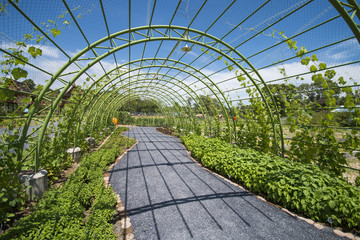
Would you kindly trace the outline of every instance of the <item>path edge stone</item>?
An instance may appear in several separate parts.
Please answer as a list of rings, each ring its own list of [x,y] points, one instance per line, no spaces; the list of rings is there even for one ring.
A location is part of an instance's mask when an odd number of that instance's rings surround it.
[[[116,210],[117,211],[113,218],[116,219],[116,220],[113,226],[113,231],[117,238],[117,239],[122,240],[133,240],[135,236],[134,237],[132,225],[130,219],[127,215],[126,210],[122,201],[119,195],[113,189],[112,191],[113,193],[117,199]],[[116,159],[114,163],[110,165],[104,175],[104,182],[107,189],[111,186],[110,181],[110,173],[113,168],[125,155],[129,151],[133,148],[138,144],[138,143],[137,139],[136,141],[131,147],[127,149],[118,157]]]

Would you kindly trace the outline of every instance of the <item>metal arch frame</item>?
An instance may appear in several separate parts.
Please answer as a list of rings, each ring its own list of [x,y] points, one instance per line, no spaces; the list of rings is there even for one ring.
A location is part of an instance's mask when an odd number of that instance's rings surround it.
[[[120,107],[122,106],[127,102],[125,101],[130,101],[138,99],[140,99],[140,96],[138,95],[124,95],[123,98],[127,98],[127,99],[123,101],[121,100],[116,103],[120,105],[112,105],[111,107],[115,108],[114,111],[116,112],[118,108],[116,107]],[[168,111],[164,109],[166,106],[161,105],[159,101],[157,100],[156,96],[151,95],[147,95],[149,96],[143,97],[157,105],[163,114],[164,115],[166,116]],[[115,114],[114,114],[115,116],[117,115]],[[110,113],[111,115],[111,110]]]
[[[195,102],[199,104],[201,112],[204,114],[204,110],[205,108],[206,113],[208,113],[206,108],[201,107],[203,105],[202,101],[194,91],[190,88],[189,89],[185,83],[184,86],[182,86],[173,82],[169,80],[163,80],[163,82],[171,83],[172,84],[178,87],[187,93]],[[83,113],[80,119],[79,118],[79,123],[81,122],[85,114],[86,110],[90,107],[91,103],[91,101],[96,97],[93,97],[93,98],[88,104],[85,108]],[[131,84],[135,83],[135,84],[140,81],[144,83],[146,79],[141,79],[131,82]],[[130,77],[127,77],[115,83],[115,85],[122,82],[127,80]],[[121,89],[128,86],[129,84],[130,83],[126,83],[126,85],[122,85],[122,86],[116,89],[117,90]],[[103,94],[99,96],[99,98],[92,104],[96,106],[97,101],[99,101]],[[166,87],[174,92],[178,93],[172,90],[169,86],[165,85],[160,85]],[[118,76],[111,80],[111,82],[120,77]],[[163,76],[172,77],[167,75],[162,74],[158,75]],[[181,83],[181,81],[176,79],[172,79],[180,83]],[[150,75],[146,73],[142,74],[139,75]],[[195,97],[190,93],[191,92],[196,95],[195,96]],[[90,110],[90,114],[92,112],[93,108]],[[99,89],[98,92],[99,92],[103,89]],[[111,95],[110,94],[107,98],[111,97]],[[147,79],[151,81],[151,78]],[[136,70],[137,69],[133,70],[136,71]],[[179,95],[179,96],[183,97],[180,95]],[[103,100],[106,101],[106,100],[107,99]],[[135,76],[130,76],[133,77]]]
[[[231,130],[230,126],[229,119],[227,112],[223,104],[222,103],[220,98],[209,85],[197,76],[191,73],[187,72],[184,72],[192,76],[200,81],[206,86],[207,86],[210,91],[214,94],[217,99],[221,104],[222,109],[225,115],[226,115],[226,119],[229,131],[229,135],[231,135]],[[146,65],[148,66],[144,66],[137,68],[132,69],[128,72],[124,73],[124,75],[129,73],[130,72],[135,71],[146,68],[160,67],[165,68],[169,68],[177,70],[182,71],[182,69],[172,66],[154,65]],[[224,98],[226,97],[222,94],[220,89],[218,89],[219,91],[222,95]],[[232,106],[228,105],[229,109],[231,109],[231,107]],[[188,87],[185,83],[184,85],[185,85]],[[115,70],[114,68],[113,70]],[[173,77],[172,79],[174,79]],[[178,81],[180,81],[179,79]],[[226,102],[226,99],[225,100]]]
[[[142,59],[131,61],[131,64],[138,62],[153,60],[174,62],[176,66],[176,64],[181,64],[192,69],[196,72],[198,72],[205,78],[209,80],[210,84],[214,85],[220,93],[227,104],[229,109],[233,108],[228,103],[226,98],[216,84],[203,73],[197,69],[185,63],[175,60],[171,59],[159,58],[156,59],[152,58],[145,58],[147,59]],[[211,123],[209,118],[209,114],[206,108],[202,108],[204,105],[202,101],[198,96],[195,91],[186,84],[179,80],[170,76],[162,74],[157,74],[161,76],[166,76],[182,84],[192,92],[196,96],[195,98],[188,92],[183,89],[179,85],[175,85],[189,94],[196,103],[198,98],[200,108],[203,114],[209,122],[205,124],[205,131],[207,131],[207,127],[211,127]],[[124,72],[113,79],[109,81],[97,91],[93,97],[93,100],[96,95],[108,85],[113,83],[115,79],[127,74],[132,71],[135,71],[145,68],[157,67],[161,67],[165,68],[170,66],[156,65],[146,65],[146,66],[134,69],[131,69],[131,71]],[[107,77],[113,72],[129,64],[125,63],[109,71],[103,75],[95,82],[88,88],[84,95],[95,85],[98,85],[99,81]],[[207,83],[197,76],[189,72],[185,72],[186,73],[194,77],[203,84],[210,89],[217,98],[221,104],[222,104],[221,100],[213,90],[209,87]],[[228,117],[226,118],[228,126],[229,132],[229,137],[231,134],[231,129],[228,120],[229,119],[226,111],[223,106],[222,106],[224,114]],[[180,71],[184,72],[180,67],[179,69],[172,66],[170,68]],[[125,78],[120,81],[115,83],[115,85],[120,82],[124,81],[129,78]],[[86,111],[89,106],[89,104],[85,107],[84,111]],[[80,124],[79,123],[77,133],[80,131]],[[83,118],[84,114],[79,120],[80,123]],[[75,134],[75,146],[76,144],[76,138],[77,134]],[[236,137],[236,132],[234,127],[234,134]],[[206,114],[204,114],[204,109],[206,110]],[[169,80],[165,82],[171,83]],[[98,99],[102,98],[100,95]],[[80,98],[79,103],[80,105],[81,100]],[[75,114],[75,108],[73,112]],[[94,123],[91,125],[94,126]]]
[[[112,101],[114,104],[110,105],[110,107],[108,111],[108,114],[104,114],[102,117],[102,121],[106,118],[108,119],[110,115],[112,110],[114,112],[117,105],[116,104],[118,102],[122,100],[130,97],[135,95],[121,95]],[[168,109],[171,105],[175,105],[172,107],[175,108],[175,111],[171,111],[169,112],[169,116],[175,115],[174,114],[175,112],[179,112],[181,113],[180,116],[182,118],[185,112],[181,106],[180,105],[176,106],[174,103],[176,102],[174,100],[170,98],[171,99],[166,99],[169,105]],[[132,89],[135,94],[146,92],[148,92],[148,91],[140,89]],[[147,95],[157,98],[159,94],[159,92],[151,92],[151,93]],[[161,89],[161,95],[162,97],[164,93]],[[104,116],[108,115],[107,116],[107,117]],[[105,123],[107,121],[106,119]]]
[[[203,105],[202,101],[198,96],[195,91],[187,86],[187,85],[182,83],[180,80],[172,78],[172,77],[167,75],[161,74],[158,75],[166,76],[171,78],[177,82],[183,84],[183,86],[180,85],[173,82],[169,80],[164,80],[162,81],[170,83],[178,87],[186,92],[194,101],[199,103],[200,108],[203,114],[204,114],[204,109],[202,106]],[[79,122],[81,122],[85,114],[85,113],[90,106],[92,102],[96,97],[98,93],[99,93],[108,85],[113,83],[116,79],[121,77],[123,75],[127,75],[128,73],[129,72],[124,72],[124,73],[110,80],[95,93],[92,98],[84,109],[83,115],[82,116],[79,120]],[[94,105],[100,100],[102,96],[102,95],[106,93],[104,91],[96,100],[93,104]],[[127,80],[129,77],[127,77],[115,83],[114,85],[118,85],[117,84]],[[132,71],[136,71],[140,69],[141,68],[136,68],[138,69],[132,69]],[[205,111],[208,115],[207,109],[205,107]],[[190,93],[188,92],[192,92],[195,96],[195,97]],[[102,76],[100,79],[104,78],[106,76]],[[74,108],[73,113],[74,114],[75,113],[75,109]],[[150,75],[148,74],[140,74],[143,75]],[[134,77],[135,76],[130,76],[130,77]],[[135,82],[136,84],[136,81],[132,81]],[[81,100],[80,98],[79,103]],[[188,91],[186,89],[190,90]],[[115,70],[117,69],[112,69]]]
[[[167,102],[169,102],[175,106],[175,101],[171,101],[174,99],[170,98],[168,99],[169,96],[166,94],[168,93],[167,90],[160,88],[159,87],[160,92],[164,95],[161,96],[169,101]],[[114,90],[114,94],[118,94],[119,89],[121,90],[125,89],[125,91],[128,90],[127,87],[133,83],[131,82],[132,83],[127,83],[123,85],[115,91]],[[176,93],[172,96],[174,97],[183,104],[186,101],[179,93],[177,97],[177,95],[174,95],[178,92],[173,92]],[[105,104],[105,103],[108,98],[112,97],[112,94],[109,94],[105,100],[100,103],[101,105]],[[143,88],[142,86],[136,86],[130,89],[131,90],[135,90]],[[116,102],[114,98],[110,103],[107,103],[109,107],[111,104],[113,102],[117,103]],[[183,112],[185,112],[182,107],[180,104],[181,110]],[[92,127],[94,124],[95,118],[94,118]],[[96,115],[98,115],[99,111],[97,111]],[[119,95],[121,97],[125,95]],[[167,89],[171,89],[170,87]],[[144,80],[143,82],[145,82]],[[153,93],[152,91],[151,93]]]
[[[79,71],[76,75],[63,89],[51,106],[50,110],[45,119],[40,132],[35,153],[35,170],[37,170],[39,166],[39,157],[42,140],[48,123],[56,107],[59,103],[62,97],[72,84],[84,73],[95,64],[110,55],[122,49],[138,44],[150,41],[169,40],[183,41],[184,40],[181,35],[175,30],[184,31],[188,31],[188,33],[196,34],[200,35],[203,40],[201,42],[190,38],[185,41],[206,47],[225,57],[240,69],[248,78],[259,93],[264,102],[272,124],[274,139],[274,149],[277,154],[278,148],[276,125],[279,126],[281,141],[281,153],[284,154],[284,143],[282,125],[278,109],[275,101],[266,83],[253,65],[233,47],[221,40],[211,35],[198,30],[188,28],[179,26],[157,25],[152,26],[146,26],[127,29],[111,35],[99,40],[82,50],[72,58],[57,71],[43,89],[39,95],[39,98],[35,101],[34,106],[29,112],[29,116],[24,125],[23,132],[20,138],[20,145],[21,151],[18,156],[18,160],[21,160],[22,156],[23,147],[27,136],[26,135],[33,115],[45,93],[64,70],[79,59],[85,53],[97,47],[102,43],[117,37],[123,34],[132,34],[133,40],[129,39],[126,44],[113,48],[102,55],[97,57],[90,63]],[[256,81],[258,81],[263,85],[268,96],[273,104],[274,113],[277,118],[275,119],[274,117],[268,101]],[[257,76],[259,80],[254,79],[240,63],[241,62],[246,63]],[[149,28],[151,36],[136,32],[142,30],[148,30]],[[144,39],[136,40],[134,36],[134,33],[145,38]],[[169,34],[164,34],[158,30],[164,29],[169,30]],[[154,37],[153,30],[161,34],[163,36]],[[214,41],[218,43],[218,47],[209,46]],[[171,37],[171,31],[179,35],[177,37]],[[219,49],[220,43],[226,48],[224,49]],[[205,42],[205,38],[210,38],[211,42]],[[236,54],[238,58],[230,56]],[[230,49],[230,55],[226,54]],[[125,39],[119,39],[123,41]]]
[[[181,95],[174,91],[173,91],[169,86],[167,90],[160,88],[162,93],[164,93],[163,97],[167,99],[170,103],[172,99],[170,97],[169,99],[166,97],[169,97],[168,94],[169,89],[170,91],[171,89],[174,94],[172,96],[176,98],[177,100],[183,104],[185,103],[185,100]],[[114,94],[118,95],[119,93],[119,89],[121,90],[125,89],[125,91],[128,90],[124,88],[128,87],[131,84],[133,84],[133,82],[130,83],[127,83],[123,85],[116,89],[117,90],[105,97],[107,98],[105,99],[101,102],[100,103],[102,106],[108,100],[106,99],[113,97],[113,94]],[[143,87],[141,86],[137,86],[132,89],[138,89]],[[175,102],[171,103],[174,104]],[[109,103],[106,103],[107,104],[109,105]],[[120,96],[124,96],[122,95],[120,95]],[[98,101],[100,99],[99,97]],[[88,113],[91,114],[91,113],[92,112]],[[121,79],[120,81],[122,81]],[[144,81],[143,79],[142,81]],[[165,91],[167,92],[164,92]]]
[[[105,122],[107,122],[110,117],[111,113],[113,115],[115,115],[116,111],[118,108],[122,103],[126,103],[126,101],[130,101],[131,99],[135,99],[139,97],[138,95],[121,95],[123,96],[118,96],[118,98],[113,101],[115,103],[110,106],[110,107],[107,114],[104,114],[102,118],[102,121],[106,118]],[[181,106],[172,106],[179,112],[183,112],[183,110]],[[155,95],[156,94],[152,92],[146,97],[152,97],[156,99],[158,97]],[[136,94],[145,92],[144,90],[140,90],[138,89],[134,91]],[[174,115],[174,111],[170,111],[172,110],[168,111],[168,116],[170,116]],[[169,102],[173,99],[167,99],[165,100],[169,103],[167,104],[174,104],[171,102]],[[170,109],[171,109],[169,105],[167,108]],[[156,92],[157,95],[159,93],[157,92]]]
[[[131,71],[124,72],[113,79],[108,81],[105,85],[98,90],[93,98],[103,89],[108,85],[113,83],[114,80],[124,75],[126,75],[130,72],[139,70],[145,68],[160,67],[167,68],[171,68],[180,71],[184,71],[180,68],[175,68],[174,66],[152,65],[147,65],[142,67],[131,69]],[[209,80],[211,84],[215,86],[216,88],[221,94],[224,100],[227,104],[229,109],[233,108],[228,103],[226,98],[221,91],[211,79],[207,78],[207,76],[197,69],[185,63],[176,60],[168,59],[169,62],[174,62],[176,66],[176,64],[181,64],[185,66],[189,67],[199,73],[205,78]],[[192,92],[197,97],[195,99],[191,94],[183,89],[183,88],[176,84],[175,85],[187,93],[196,101],[197,98],[200,102],[199,106],[201,106],[201,110],[204,116],[204,111],[202,107],[204,105],[201,100],[198,96],[195,91],[186,84],[177,79],[167,75],[161,74],[157,74],[161,76],[166,76],[182,84]],[[88,89],[84,95],[96,84],[103,79],[108,76],[113,72],[129,64],[125,63],[109,71],[100,77],[97,82],[92,84]],[[210,89],[217,98],[222,105],[221,100],[213,90],[209,87],[207,83],[197,76],[191,73],[187,72],[186,73],[192,76],[197,79]],[[142,59],[131,61],[131,65],[137,62],[141,62],[150,60],[161,60],[165,61],[167,59],[161,58],[154,59],[152,58],[145,58],[147,59]],[[231,135],[231,130],[227,113],[222,104],[223,113],[227,116],[226,119],[228,125],[229,133],[229,138]],[[211,125],[208,112],[206,108],[205,109],[206,113],[206,117],[209,122],[209,126],[211,130]],[[120,82],[124,81],[130,77],[121,80],[115,83],[115,85]],[[90,104],[88,104],[83,111],[86,111]],[[79,124],[83,118],[84,114],[79,120]],[[234,126],[234,134],[236,138],[236,132]],[[208,125],[205,125],[205,132],[207,129]],[[78,132],[80,129],[80,123],[78,126]],[[172,81],[164,81],[170,83]],[[98,99],[102,98],[100,96]],[[232,119],[233,123],[235,121]],[[134,76],[129,76],[132,77]],[[76,144],[76,139],[75,142]]]
[[[118,110],[118,108],[124,105],[127,101],[131,101],[137,99],[139,99],[139,96],[131,95],[125,95],[123,101],[120,101],[118,105],[112,105],[113,109],[110,109],[110,110],[107,117],[108,120],[111,116],[116,116],[116,114]],[[164,116],[169,115],[168,110],[170,109],[167,109],[163,106],[157,101],[152,98],[156,98],[153,96],[147,96],[145,99],[148,101],[152,102],[160,108],[162,113]],[[168,121],[168,120],[169,119],[165,118],[165,122]]]
[[[119,105],[114,104],[110,106],[109,110],[106,117],[106,121],[104,122],[107,122],[111,115],[116,116],[116,113],[117,109],[128,101],[129,101],[140,98],[138,95],[123,95],[121,99],[116,103]],[[150,94],[145,98],[148,98],[149,101],[151,101],[159,107],[165,116],[170,115],[170,108],[166,106],[162,106],[157,98],[158,96]],[[164,101],[168,101],[167,99]]]
[[[329,0],[329,1],[333,6],[340,14],[343,18],[357,39],[360,45],[360,25],[355,22],[353,18],[356,16],[360,21],[360,8],[356,1],[357,0],[347,0],[348,3],[343,2],[339,0]],[[350,8],[355,11],[353,13],[351,17],[348,12],[345,8],[344,6],[345,6]]]
[[[100,80],[109,75],[113,72],[129,64],[133,64],[137,62],[150,61],[162,60],[166,62],[175,62],[174,66],[177,64],[181,64],[185,66],[185,68],[187,67],[193,69],[196,73],[200,73],[203,77],[209,81],[211,85],[215,87],[219,92],[222,98],[225,102],[230,111],[232,108],[231,104],[229,103],[227,99],[219,88],[216,83],[215,83],[203,73],[197,69],[192,66],[180,61],[171,59],[161,58],[144,58],[146,59],[142,59],[134,60],[128,63],[123,64],[120,66],[109,71],[99,78],[99,80]],[[145,68],[157,67],[174,69],[179,71],[184,72],[195,78],[206,86],[215,96],[221,105],[223,112],[226,117],[226,120],[229,131],[229,137],[231,141],[231,126],[229,122],[229,117],[227,111],[226,111],[220,98],[207,83],[197,76],[185,70],[180,68],[176,68],[172,66],[165,66],[151,65],[141,66],[141,63],[139,67],[134,70],[139,70]],[[235,141],[236,139],[236,131],[234,126],[234,131]],[[232,117],[231,120],[235,126],[235,121]],[[189,86],[190,85],[185,84],[188,88]],[[170,77],[174,80],[176,78]],[[122,73],[121,76],[123,75]]]
[[[198,96],[195,91],[186,84],[179,80],[168,75],[161,74],[161,75],[169,77],[173,80],[174,80],[182,84],[186,88],[190,91],[196,96],[195,98],[189,93],[186,91],[189,95],[190,96],[196,101],[196,98],[202,103],[202,101]],[[113,83],[113,81],[122,76],[128,74],[128,72],[125,72],[120,75],[116,76],[114,79],[110,80],[103,86],[98,90],[91,101],[95,98],[96,94],[97,94],[107,86],[108,84]],[[97,80],[100,81],[104,78],[111,74],[113,71],[118,70],[115,68],[113,69],[102,76]],[[85,93],[83,97],[79,100],[79,104],[80,104],[82,100],[90,89],[96,84],[94,82],[88,89]],[[134,71],[144,68],[142,66],[141,68],[138,68],[131,70]],[[115,83],[115,85],[123,81],[124,79]],[[148,65],[149,69],[150,68],[155,66],[152,66]],[[122,64],[124,65],[117,67],[120,68],[126,64]],[[88,106],[85,109],[86,111],[89,106]],[[178,87],[181,89],[182,89],[179,85]],[[198,104],[201,106],[204,104],[202,104]],[[205,110],[207,114],[207,109],[205,109]],[[136,62],[137,62],[137,60],[133,61]],[[203,108],[201,111],[203,112]],[[197,79],[199,79],[198,76]],[[202,81],[201,78],[200,81]]]

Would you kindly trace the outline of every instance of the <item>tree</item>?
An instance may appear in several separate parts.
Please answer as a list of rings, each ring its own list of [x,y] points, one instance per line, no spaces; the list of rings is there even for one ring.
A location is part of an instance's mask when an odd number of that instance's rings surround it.
[[[296,96],[296,88],[294,84],[269,84],[268,87],[272,94],[276,102],[280,112],[281,116],[285,116],[285,103]],[[265,90],[263,87],[262,91],[265,92]]]
[[[128,103],[123,105],[119,110],[120,111],[125,111],[134,112],[141,113],[139,112],[146,113],[156,113],[160,112],[160,108],[152,101],[149,101],[140,99],[136,99],[136,100],[129,101]]]
[[[199,95],[199,99],[200,98],[202,103],[203,103],[205,108],[206,108],[209,113],[209,114],[213,116],[215,114],[213,110],[214,109],[218,109],[216,110],[221,111],[221,104],[217,99],[212,97],[208,95]],[[200,113],[201,113],[200,107],[196,102],[194,105],[195,112]]]
[[[334,93],[334,97],[338,102],[341,91],[339,87],[338,83],[335,82],[329,79],[324,78],[324,82],[314,82],[310,84],[309,83],[305,83],[301,84],[298,88],[298,90],[303,99],[313,103],[318,103],[322,105],[325,105],[322,103],[325,98],[323,94],[324,90],[327,89],[333,90],[335,94]],[[327,84],[326,88],[323,84]]]

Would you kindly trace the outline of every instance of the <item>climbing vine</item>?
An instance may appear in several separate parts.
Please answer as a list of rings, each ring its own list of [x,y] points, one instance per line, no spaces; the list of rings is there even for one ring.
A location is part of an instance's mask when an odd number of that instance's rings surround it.
[[[283,32],[279,32],[280,36],[285,39],[289,49],[293,50],[299,59],[301,64],[307,67],[311,75],[311,81],[316,84],[322,87],[321,91],[324,101],[323,108],[319,103],[315,103],[325,114],[314,127],[310,124],[313,117],[307,110],[313,108],[312,104],[302,100],[299,93],[293,92],[292,96],[283,96],[285,103],[286,116],[289,126],[289,131],[296,135],[291,139],[287,153],[291,160],[307,163],[314,163],[325,169],[329,170],[337,175],[342,173],[345,170],[339,165],[347,165],[346,152],[353,155],[353,150],[359,148],[360,144],[357,128],[353,128],[342,134],[340,139],[336,129],[340,126],[335,115],[332,110],[340,107],[335,98],[336,90],[345,96],[344,108],[351,113],[356,127],[360,122],[360,112],[356,105],[360,99],[354,97],[355,94],[342,76],[337,76],[335,69],[329,69],[325,63],[319,61],[316,54],[309,56],[305,47],[297,47],[297,42],[286,37]],[[330,82],[335,82],[340,86],[336,89],[331,87]],[[280,72],[286,77],[286,71],[280,68]]]

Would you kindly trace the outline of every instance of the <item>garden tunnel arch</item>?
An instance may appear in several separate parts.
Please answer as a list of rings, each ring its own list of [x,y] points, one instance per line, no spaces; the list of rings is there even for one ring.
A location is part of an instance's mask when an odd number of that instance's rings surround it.
[[[50,120],[56,108],[61,102],[62,98],[75,82],[84,74],[90,77],[94,82],[93,86],[99,85],[102,78],[95,80],[86,72],[103,60],[125,49],[130,49],[140,45],[150,44],[154,42],[186,42],[193,45],[191,47],[201,47],[222,57],[228,61],[230,66],[239,70],[252,84],[256,89],[265,105],[271,122],[274,142],[274,152],[280,155],[284,154],[284,137],[280,115],[275,98],[268,87],[270,81],[266,81],[259,71],[263,67],[255,67],[249,59],[287,41],[284,39],[249,56],[242,55],[238,47],[257,38],[263,31],[258,31],[246,40],[233,46],[224,39],[235,29],[262,10],[271,1],[266,1],[258,5],[238,24],[227,33],[218,37],[208,32],[220,18],[235,6],[236,1],[228,2],[223,10],[206,29],[199,30],[195,27],[190,27],[208,1],[204,1],[201,5],[188,26],[177,26],[172,23],[175,14],[171,19],[168,25],[159,25],[151,24],[151,19],[148,25],[140,27],[132,27],[129,13],[129,28],[125,30],[111,34],[106,22],[107,36],[97,41],[88,41],[85,35],[67,3],[63,1],[74,22],[89,45],[71,58],[69,54],[65,53],[70,59],[54,74],[49,74],[53,77],[40,93],[35,103],[35,107],[30,109],[20,140],[20,149],[24,148],[28,135],[28,129],[32,120],[36,115],[36,108],[47,96],[47,92],[55,81],[59,80],[65,84],[60,93],[51,105],[41,128],[36,149],[36,161],[39,162],[39,158],[42,140]],[[359,18],[359,8],[355,0],[349,0],[347,4],[336,0],[328,0],[340,14],[332,19],[342,17],[354,35],[333,44],[338,44],[342,41],[355,39],[359,40],[359,28],[355,16]],[[218,95],[213,92],[216,97],[222,95],[218,99],[225,114],[232,113],[231,103],[237,99],[228,100],[226,94],[229,90],[221,90],[219,81],[214,81],[210,77],[206,77],[203,88],[211,91],[213,86],[218,89]],[[142,56],[140,65],[138,69],[145,69],[144,61],[152,61],[150,69],[156,67],[160,69],[175,69],[175,65],[168,64],[173,60],[169,58],[146,58]],[[272,22],[261,29],[264,31],[279,22],[294,14],[313,1],[303,1]],[[28,20],[32,25],[40,30],[41,28],[24,13],[13,1],[8,2]],[[289,37],[293,38],[326,24],[329,20]],[[123,74],[126,75],[133,71],[134,61],[129,56],[129,61],[121,66],[128,66],[132,70]],[[152,89],[160,88],[160,83],[153,77],[146,89],[153,83]],[[194,68],[196,73],[188,72],[193,77],[198,77],[198,73],[206,76],[210,76],[198,68]],[[230,126],[229,121],[234,122],[231,115],[226,118],[228,124],[228,131],[236,131],[236,127]],[[114,110],[117,103],[121,104],[126,100],[120,97],[111,102]],[[72,64],[79,66],[80,71],[72,71],[68,70]],[[1,51],[16,59],[22,60],[8,51],[1,49]],[[192,67],[191,63],[186,63],[185,69],[176,69],[182,73],[188,68]],[[68,81],[60,79],[73,74],[77,75]],[[193,91],[199,91],[192,87],[196,82],[192,82],[186,86]],[[87,108],[90,108],[103,100],[100,96],[93,105],[89,104]],[[153,64],[160,59],[165,60],[162,66]],[[58,46],[48,35],[43,32],[45,37],[56,46]],[[142,83],[139,79],[128,84],[135,85]],[[23,159],[22,150],[18,154],[18,160]],[[197,95],[188,94],[191,98],[199,100]],[[179,81],[184,80],[173,75],[172,79]],[[86,53],[93,53],[95,57],[86,57]],[[156,3],[155,1],[151,15],[152,20]],[[86,66],[80,68],[81,62],[87,62]],[[38,66],[27,63],[30,67],[39,68]],[[180,0],[176,7],[176,12],[181,4]],[[328,46],[329,44],[315,49],[314,51]],[[88,113],[84,110],[81,119]],[[166,87],[168,83],[160,78]],[[167,74],[160,75],[159,71],[155,73],[162,77]],[[141,91],[140,95],[145,95],[146,91]],[[173,61],[180,63],[181,58]],[[114,68],[110,71],[116,71],[120,68]],[[105,107],[105,100],[100,106]],[[99,106],[96,112],[102,111]],[[108,75],[105,70],[104,78]],[[97,51],[104,51],[99,55]],[[129,0],[129,9],[132,4]],[[359,62],[354,60],[351,64]],[[105,22],[106,18],[103,10]],[[272,63],[264,67],[271,66]],[[79,104],[83,104],[80,99]],[[200,105],[204,106],[198,101]]]
[[[127,44],[115,48],[96,58],[91,58],[92,62],[87,65],[79,71],[76,75],[63,89],[52,105],[51,109],[48,114],[41,129],[36,151],[36,156],[39,156],[42,140],[48,123],[54,111],[53,111],[60,102],[64,95],[78,78],[92,66],[104,58],[124,48],[141,43],[151,41],[172,40],[183,41],[182,35],[176,31],[186,31],[196,35],[201,41],[191,39],[187,39],[187,42],[193,43],[210,49],[220,55],[225,57],[237,67],[242,70],[258,91],[265,104],[273,126],[273,132],[275,152],[277,152],[278,147],[277,142],[278,134],[276,130],[278,126],[280,131],[281,145],[281,149],[283,149],[282,128],[280,118],[275,101],[270,91],[262,77],[249,61],[236,50],[228,44],[215,37],[197,30],[178,26],[162,26],[147,26],[134,28],[116,33],[95,42],[75,55],[74,57],[58,70],[56,74],[51,78],[39,95],[39,98],[35,101],[34,106],[29,112],[29,117],[26,121],[20,142],[22,145],[25,143],[26,135],[31,119],[34,114],[36,109],[46,92],[58,77],[74,62],[78,61],[82,55],[95,48],[104,42],[115,38],[122,35],[137,33],[140,37],[144,34],[139,34],[138,31],[145,30],[150,30],[150,32],[153,36],[153,30],[162,33],[158,30],[168,30],[169,32],[173,31],[180,36],[172,37],[171,34],[157,37],[147,36],[143,39],[137,40],[131,41]],[[270,100],[274,108],[274,113],[270,108],[269,104],[258,84],[260,81],[264,86],[265,90],[270,97]],[[253,78],[245,68],[239,63],[245,62],[256,75],[258,79]],[[215,41],[218,45],[217,49],[210,45]],[[205,38],[211,39],[213,41],[204,42]],[[223,49],[218,46],[223,44]],[[19,156],[21,159],[21,154]]]
[[[124,90],[126,91],[135,89],[133,87],[132,89],[126,88],[132,83],[126,83],[126,84],[118,88],[120,89],[125,88]],[[189,96],[192,96],[195,102],[201,104],[201,99],[196,95],[195,94],[195,99],[190,93]],[[173,94],[178,101],[184,104],[185,100],[181,95],[179,99],[176,95],[177,94]],[[145,80],[150,80],[150,82],[153,78],[149,79],[141,79],[141,81],[139,80],[134,83],[145,82]],[[182,88],[182,87],[177,84],[172,82],[173,85],[178,86],[186,92],[189,93],[188,90],[187,90]],[[159,83],[158,87],[161,89],[162,85],[164,87],[169,87],[165,85]],[[83,113],[83,115],[79,120],[80,122],[83,117],[84,117],[85,113]],[[149,88],[142,92],[151,91],[149,91]],[[167,75],[157,74],[161,76],[165,76]],[[113,100],[114,104],[117,104],[117,102]],[[202,112],[205,117],[204,111],[201,109]],[[107,98],[112,97],[110,94]],[[126,81],[127,78],[126,78],[122,81]],[[120,94],[119,98],[122,97]],[[170,82],[165,80],[164,80],[166,82]],[[190,89],[189,89],[190,92],[192,90]],[[145,74],[143,75],[147,75],[149,74]],[[186,113],[190,114],[189,112]],[[88,107],[90,105],[89,103]],[[206,109],[205,111],[207,112]],[[171,90],[170,88],[169,90]],[[115,92],[114,94],[116,94]],[[95,102],[94,104],[96,104]]]

